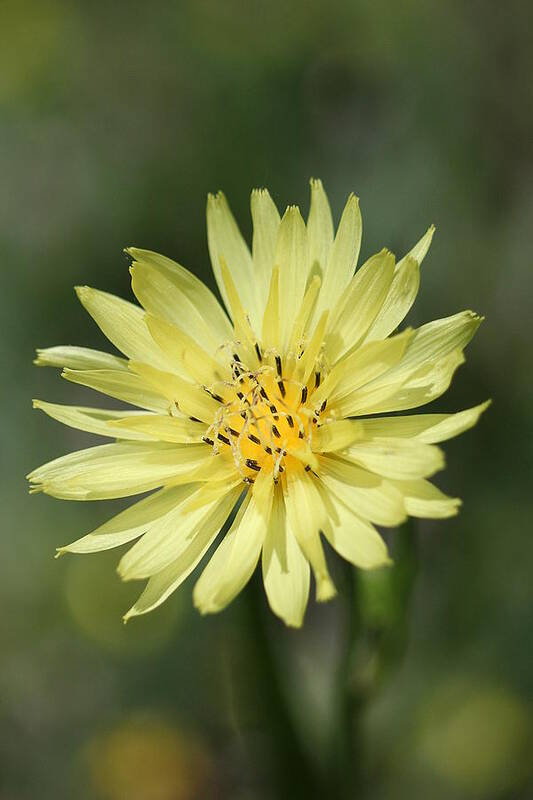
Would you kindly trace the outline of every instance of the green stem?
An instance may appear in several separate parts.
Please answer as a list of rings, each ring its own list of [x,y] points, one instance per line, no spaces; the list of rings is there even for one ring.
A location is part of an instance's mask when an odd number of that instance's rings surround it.
[[[276,798],[291,800],[318,800],[326,797],[321,788],[321,783],[308,754],[303,747],[287,702],[286,693],[279,674],[278,665],[272,651],[271,643],[267,628],[267,611],[261,577],[256,574],[246,592],[246,611],[250,635],[247,642],[252,656],[255,685],[254,697],[257,701],[261,716],[263,732],[268,736],[275,758],[275,766]]]

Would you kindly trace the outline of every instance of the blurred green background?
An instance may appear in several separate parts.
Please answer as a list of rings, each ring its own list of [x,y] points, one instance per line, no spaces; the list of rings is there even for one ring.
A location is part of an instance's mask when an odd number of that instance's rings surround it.
[[[530,243],[533,214],[533,19],[528,2],[308,2],[212,0],[78,3],[65,0],[3,0],[0,4],[0,251],[2,259],[2,562],[0,634],[0,800],[192,800],[215,797],[248,800],[314,794],[303,769],[276,733],[276,687],[257,631],[250,589],[222,615],[202,620],[191,607],[191,580],[158,611],[122,627],[121,615],[142,587],[121,584],[115,574],[118,552],[53,561],[54,548],[91,530],[121,507],[122,503],[68,503],[28,494],[24,476],[34,466],[95,441],[31,411],[31,397],[90,405],[90,393],[32,365],[34,348],[64,343],[103,347],[104,339],[73,296],[72,285],[82,282],[131,298],[124,246],[135,245],[164,252],[210,282],[204,218],[206,193],[223,188],[245,233],[250,236],[249,190],[267,185],[280,206],[297,202],[307,213],[309,176],[322,177],[337,221],[349,190],[360,196],[364,222],[363,258],[385,245],[402,255],[434,221],[438,231],[423,270],[421,293],[410,320],[414,325],[469,307],[487,316],[449,393],[434,406],[451,412],[493,397],[494,404],[475,429],[445,446],[449,466],[436,483],[466,501],[458,518],[418,524],[419,572],[411,602],[410,634],[404,660],[365,705],[358,728],[357,796],[379,800],[516,800],[533,796],[531,702],[533,678],[531,563],[532,411],[530,329],[533,278]],[[304,630],[294,634],[269,617],[266,629],[305,759],[320,765],[336,737],[336,666],[342,655],[345,599],[323,606],[310,605]],[[377,576],[362,583],[371,628],[386,619]],[[367,635],[356,655],[359,682],[372,673],[372,635]]]

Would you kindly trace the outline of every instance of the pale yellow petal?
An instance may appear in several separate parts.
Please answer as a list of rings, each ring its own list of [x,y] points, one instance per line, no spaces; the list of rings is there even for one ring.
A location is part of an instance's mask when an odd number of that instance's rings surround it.
[[[149,363],[160,368],[168,367],[166,360],[160,349],[150,334],[145,321],[145,312],[140,308],[119,297],[85,286],[77,286],[76,290],[79,300],[109,340],[123,353],[131,359]]]
[[[162,489],[139,501],[126,509],[90,533],[70,544],[57,548],[58,556],[67,553],[92,553],[110,549],[127,543],[147,532],[156,521],[168,513],[196,490],[196,484],[186,484],[179,486]]]
[[[404,416],[384,417],[374,419],[362,420],[361,424],[364,429],[364,435],[370,437],[386,437],[415,438],[419,441],[429,444],[437,443],[457,436],[475,425],[481,415],[490,405],[490,400],[479,405],[454,414],[424,414]]]
[[[291,529],[287,519],[284,502],[279,486],[274,494],[272,511],[262,553],[262,567],[265,590],[270,607],[288,626],[301,628],[309,595],[310,573],[309,564],[302,552]]]
[[[149,440],[155,438],[138,429],[125,429],[121,431],[113,427],[113,423],[123,419],[126,423],[133,419],[139,419],[141,412],[130,412],[83,407],[49,403],[41,400],[33,400],[33,408],[41,410],[52,418],[70,427],[103,436],[135,440]],[[149,415],[150,419],[155,415]]]
[[[360,249],[362,230],[362,223],[358,198],[351,194],[344,209],[333,244],[329,250],[328,260],[322,278],[322,286],[315,314],[315,320],[328,308],[331,313],[349,285],[356,267]]]
[[[235,332],[235,338],[238,343],[239,356],[251,369],[259,363],[256,349],[257,339],[257,335],[250,325],[250,318],[246,310],[242,304],[240,295],[224,257],[222,255],[219,260],[221,277],[225,287],[228,306],[231,313],[234,324]]]
[[[254,277],[252,257],[235,221],[223,192],[218,192],[216,196],[209,194],[207,208],[207,226],[209,251],[214,274],[220,291],[227,308],[232,314],[232,309],[228,297],[226,284],[222,276],[220,259],[224,259],[233,281],[238,288],[239,295],[246,314],[249,316],[252,326],[258,335],[262,317],[257,286]]]
[[[279,269],[276,265],[272,270],[269,289],[262,325],[262,343],[265,351],[273,350],[279,352],[280,348],[280,315],[279,292]]]
[[[159,442],[119,442],[90,448],[65,455],[38,468],[28,475],[34,491],[41,491],[62,499],[84,500],[109,499],[128,496],[155,489],[169,482],[174,484],[190,482],[192,473],[213,457],[207,445],[176,445]]]
[[[435,229],[433,224],[410,252],[397,263],[393,280],[388,294],[379,313],[371,327],[366,337],[368,341],[385,338],[396,329],[406,316],[416,298],[418,292],[420,280],[420,266],[430,246]]]
[[[464,311],[452,316],[430,322],[416,329],[402,359],[395,369],[396,372],[412,373],[417,370],[438,359],[442,359],[457,349],[463,349],[473,337],[482,320],[478,315],[471,311]]]
[[[230,530],[207,566],[195,587],[193,596],[195,605],[203,613],[214,613],[226,607],[244,587],[250,578],[257,564],[265,538],[271,512],[273,492],[273,483],[270,468],[260,471],[251,492],[248,495]]]
[[[372,473],[336,456],[320,456],[320,477],[327,489],[331,491],[351,509],[357,512],[361,517],[379,525],[390,526],[398,525],[406,519],[402,495],[391,483],[382,477]]]
[[[37,356],[33,363],[39,366],[47,366],[61,368],[68,368],[76,370],[99,370],[103,369],[120,370],[127,370],[128,366],[126,359],[104,352],[77,346],[57,346],[36,350]]]
[[[313,433],[313,450],[320,453],[341,450],[347,447],[364,435],[364,429],[362,424],[358,420],[345,419],[330,422],[322,425]]]
[[[334,239],[334,230],[332,217],[328,199],[320,179],[311,179],[310,183],[311,191],[311,200],[307,226],[309,249],[309,262],[311,273],[317,276],[322,280],[325,274],[329,255]]]
[[[370,341],[384,339],[396,330],[407,314],[415,301],[418,292],[420,281],[420,268],[418,262],[410,257],[402,260],[401,265],[397,266],[388,292],[379,311],[366,336],[366,341]]]
[[[374,569],[391,563],[385,543],[372,524],[358,516],[353,508],[349,507],[333,494],[329,493],[327,503],[330,513],[323,529],[324,534],[333,548],[345,559],[356,566],[365,569]]]
[[[228,364],[223,365],[215,360],[180,327],[148,314],[145,321],[153,338],[167,357],[169,364],[178,365],[180,374],[184,374],[197,383],[208,385],[230,379],[231,373]]]
[[[253,224],[252,256],[254,267],[254,279],[258,284],[260,311],[264,309],[267,300],[274,261],[275,248],[280,222],[280,215],[267,189],[257,189],[252,191],[251,198],[251,209]]]
[[[192,420],[186,417],[152,414],[147,415],[141,414],[135,414],[125,417],[123,412],[114,412],[117,416],[109,427],[115,432],[106,435],[113,435],[119,438],[139,438],[184,444],[200,443],[207,430],[205,423]]]
[[[118,566],[118,572],[123,580],[141,579],[148,578],[166,568],[189,548],[191,540],[206,522],[214,509],[228,492],[235,487],[217,484],[215,492],[211,485],[199,486],[193,494],[184,496],[182,501],[164,516],[152,525],[149,530],[122,558]]]
[[[210,516],[199,529],[196,535],[192,537],[186,550],[167,567],[159,573],[150,578],[144,591],[134,605],[124,617],[124,622],[135,616],[147,613],[162,604],[183,582],[191,573],[205,554],[213,542],[238,499],[241,491],[240,487],[228,492],[216,505]]]
[[[394,272],[394,256],[385,249],[369,259],[358,271],[338,300],[336,306],[332,309],[328,333],[326,340],[326,351],[332,364],[345,353],[354,349],[360,344],[377,315],[389,290]]]
[[[279,268],[280,338],[283,350],[287,350],[293,324],[301,305],[305,290],[309,269],[308,247],[306,227],[297,206],[289,206],[286,211],[281,221],[279,229],[275,252],[275,263]]]
[[[414,246],[398,263],[397,268],[399,268],[404,262],[410,258],[414,259],[419,265],[421,265],[430,247],[435,231],[435,226],[432,224],[418,242]]]
[[[210,424],[221,407],[220,403],[216,400],[204,389],[186,381],[177,375],[158,370],[145,364],[130,362],[130,369],[157,392],[161,393],[167,399],[167,407],[174,405],[184,414],[189,417],[194,417]]]
[[[157,392],[144,380],[140,376],[128,371],[102,369],[94,370],[75,370],[65,369],[62,373],[62,377],[72,382],[92,389],[132,405],[155,412],[166,413],[170,402],[161,394]]]
[[[286,478],[283,482],[284,497],[288,521],[300,547],[304,555],[311,565],[316,580],[316,598],[320,601],[330,600],[336,593],[335,587],[329,574],[320,537],[320,531],[326,522],[327,516],[322,499],[309,474],[301,467],[295,466],[287,471]]]
[[[458,349],[441,359],[431,362],[414,372],[412,376],[404,373],[396,376],[396,383],[393,382],[387,386],[383,386],[378,382],[369,385],[374,388],[374,392],[369,394],[365,398],[361,397],[356,413],[366,414],[375,413],[385,413],[410,409],[426,404],[439,397],[448,389],[456,369],[465,361],[462,350]],[[395,376],[391,376],[392,382]]]
[[[213,354],[222,343],[232,339],[232,329],[228,318],[218,301],[205,284],[185,268],[168,258],[153,252],[129,247],[127,251],[134,260],[131,269],[133,291],[144,308],[152,314],[181,327],[202,346]]]
[[[425,480],[405,480],[403,481],[393,481],[393,485],[402,493],[407,513],[412,516],[426,518],[448,518],[457,514],[461,503],[461,499],[450,497],[441,492],[436,486]]]
[[[381,438],[377,439],[356,441],[343,452],[343,458],[353,462],[372,472],[385,477],[400,479],[423,478],[429,477],[444,467],[444,457],[442,451],[436,446],[427,444],[411,439]]]
[[[349,355],[338,361],[326,378],[311,395],[311,401],[315,407],[319,407],[326,398],[330,408],[335,407],[340,416],[349,416],[349,410],[353,402],[357,402],[360,391],[365,387],[399,363],[413,334],[412,330],[408,330],[384,341],[366,343]]]

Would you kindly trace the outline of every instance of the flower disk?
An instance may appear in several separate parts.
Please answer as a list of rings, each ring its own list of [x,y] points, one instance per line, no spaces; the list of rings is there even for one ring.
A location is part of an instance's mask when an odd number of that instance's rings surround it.
[[[372,256],[356,271],[362,230],[358,199],[350,195],[335,235],[328,201],[320,180],[311,180],[311,210],[306,224],[297,207],[288,207],[282,219],[266,189],[252,192],[253,242],[249,250],[221,193],[207,199],[208,242],[213,271],[229,317],[207,287],[180,265],[151,251],[130,248],[132,289],[143,308],[100,291],[78,286],[78,299],[124,357],[78,347],[54,347],[38,351],[37,365],[61,367],[64,378],[136,407],[131,411],[57,405],[35,400],[33,405],[66,425],[117,440],[63,456],[30,473],[31,489],[69,500],[108,499],[152,492],[100,527],[57,552],[90,553],[136,541],[118,564],[122,579],[149,579],[145,589],[124,619],[155,609],[186,579],[210,549],[227,520],[232,521],[194,588],[194,602],[202,613],[220,611],[242,590],[261,559],[265,590],[272,610],[290,626],[302,625],[313,571],[318,601],[334,597],[322,536],[343,558],[366,570],[390,563],[386,545],[374,526],[396,526],[410,516],[442,518],[456,514],[461,501],[446,496],[427,480],[445,464],[437,443],[473,427],[488,403],[454,414],[385,415],[422,406],[445,392],[482,318],[469,311],[397,333],[418,292],[420,266],[431,244],[433,226],[400,262],[386,249]]]

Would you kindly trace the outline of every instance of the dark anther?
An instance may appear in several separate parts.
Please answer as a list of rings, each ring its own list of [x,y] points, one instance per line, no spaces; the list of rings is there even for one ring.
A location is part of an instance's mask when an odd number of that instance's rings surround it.
[[[265,446],[265,448],[264,448],[267,454],[271,455],[272,454],[272,450],[269,446]]]
[[[207,437],[202,437],[202,441],[208,444],[209,445],[214,445],[214,441],[211,439]]]
[[[239,436],[239,432],[234,429],[230,427],[229,426],[227,430],[229,431],[230,435],[231,434],[238,437]]]
[[[252,478],[248,477],[244,477],[243,480],[244,483],[252,485],[253,483],[254,485],[254,481]]]
[[[231,444],[229,439],[225,436],[224,435],[219,433],[218,435],[218,439],[228,445],[230,445]]]
[[[303,404],[306,402],[307,398],[308,391],[307,386],[305,386],[302,388],[301,397],[301,404]]]
[[[279,467],[278,465],[278,470],[280,473],[284,472],[284,467],[280,465]]]
[[[281,435],[279,431],[275,425],[272,425],[272,432],[277,438],[281,438]]]
[[[278,384],[278,387],[283,398],[284,396],[285,398],[286,391],[284,385],[283,380],[279,380],[277,386]]]
[[[294,426],[294,421],[291,415],[288,415],[287,417],[287,421],[290,427],[293,428]]]
[[[247,413],[245,411],[241,411],[240,414],[243,419],[247,420]]]
[[[264,388],[264,387],[261,386],[260,391],[261,396],[267,401],[269,400],[268,396]]]
[[[220,403],[224,403],[224,399],[219,395],[213,392],[206,387],[204,385],[204,390],[215,400]]]
[[[270,404],[270,406],[269,407],[272,414],[277,414],[278,412],[277,408],[274,404]]]
[[[275,358],[277,372],[279,377],[283,376],[282,375],[282,370],[281,357],[278,355],[276,355]]]
[[[302,439],[304,438],[304,434],[302,430],[299,430],[298,436],[301,440]]]
[[[201,421],[201,420],[193,416],[190,416],[189,418],[191,421],[200,423]]]
[[[325,410],[327,403],[327,399],[325,399],[322,404],[320,408],[320,413],[321,413]]]
[[[242,392],[238,391],[236,393],[238,398],[242,400],[244,399],[244,394]]]
[[[307,472],[311,471],[311,467],[308,463],[305,467],[305,471]]]
[[[259,361],[262,361],[262,355],[261,350],[258,343],[256,341],[255,346],[255,350]]]
[[[249,434],[248,437],[251,441],[257,444],[259,444],[261,443],[259,438],[253,434]]]
[[[246,466],[251,469],[256,471],[260,471],[261,468],[259,464],[254,460],[249,458],[245,460],[245,462]]]
[[[240,363],[240,359],[238,354],[234,353],[233,354],[233,360],[236,362]]]
[[[320,384],[321,380],[321,377],[320,372],[315,372],[315,387],[318,388]]]

